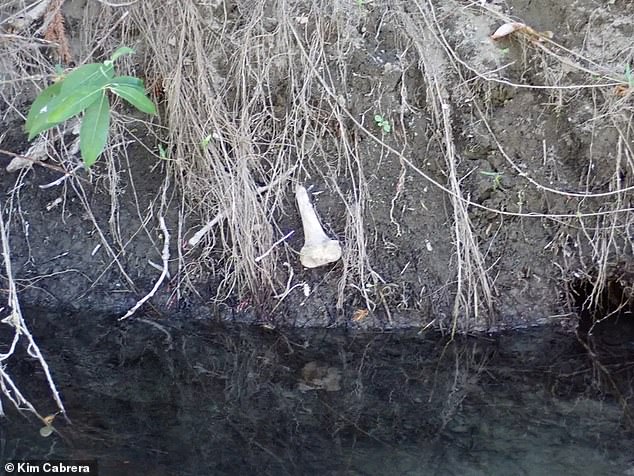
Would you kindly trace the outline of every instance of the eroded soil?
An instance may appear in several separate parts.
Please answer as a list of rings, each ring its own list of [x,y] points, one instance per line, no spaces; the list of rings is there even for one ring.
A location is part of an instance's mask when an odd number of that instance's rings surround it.
[[[585,80],[583,68],[599,65],[598,73],[621,71],[631,56],[631,4],[619,2],[601,5],[586,0],[563,6],[548,1],[487,2],[481,7],[465,3],[393,6],[377,2],[343,8],[338,14],[350,14],[345,61],[349,68],[339,85],[351,118],[346,125],[356,152],[358,175],[330,176],[341,192],[338,196],[321,176],[297,177],[313,187],[315,203],[326,229],[348,246],[346,263],[312,271],[302,269],[295,254],[303,242],[293,198],[291,182],[278,221],[282,232],[299,231],[287,241],[288,245],[272,280],[279,288],[250,292],[238,289],[222,304],[228,318],[300,326],[404,327],[432,325],[450,329],[461,315],[473,313],[466,328],[490,329],[541,324],[571,317],[570,283],[620,280],[627,289],[631,275],[629,223],[629,195],[616,189],[627,187],[631,174],[632,134],[619,117],[630,113],[631,93],[615,104],[613,90],[575,87]],[[102,164],[86,185],[86,200],[96,220],[90,218],[76,188],[68,183],[42,190],[38,187],[60,177],[55,171],[35,167],[16,181],[16,175],[3,175],[2,182],[12,209],[11,248],[16,280],[26,303],[123,311],[149,290],[158,273],[147,261],[160,262],[162,242],[155,218],[165,168],[137,144],[134,136],[127,154],[108,167]],[[161,288],[150,312],[167,315],[177,306],[208,306],[226,277],[213,249],[203,264],[186,273],[178,259],[180,243],[171,242],[173,282]],[[588,58],[573,66],[545,54],[531,42],[511,41],[494,44],[488,37],[501,23],[501,15],[510,15],[539,31],[551,30],[557,44]],[[27,148],[20,125],[33,91],[27,90],[23,100],[5,102],[2,149],[23,154]],[[451,107],[450,124],[455,155],[450,169],[439,126],[431,108],[430,72],[442,78],[442,100]],[[429,40],[427,53],[406,39],[416,37],[419,19],[433,19],[446,47],[457,54],[462,68],[455,76],[440,47]],[[453,173],[468,204],[468,235],[479,253],[456,232],[457,215],[450,196],[418,172],[450,188]],[[165,211],[169,228],[190,235],[201,226],[195,213],[179,224],[179,189],[171,183],[171,211]],[[68,1],[64,6],[73,47],[79,49],[85,11],[83,2]],[[359,185],[365,190],[362,200],[363,227],[351,235],[351,212]],[[379,135],[372,118],[378,111],[392,122],[392,133]],[[323,145],[334,161],[340,152],[325,135]],[[358,129],[358,123],[378,134],[379,142]],[[95,228],[96,222],[113,252],[108,253]],[[288,101],[278,95],[278,108],[288,107]],[[274,89],[285,90],[281,76]],[[303,165],[307,173],[317,164]],[[222,229],[212,232],[220,240]],[[231,73],[219,66],[217,72]]]

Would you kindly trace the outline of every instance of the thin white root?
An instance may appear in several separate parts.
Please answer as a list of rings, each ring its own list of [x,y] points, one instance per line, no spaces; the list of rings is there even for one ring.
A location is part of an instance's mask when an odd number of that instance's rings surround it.
[[[22,335],[28,340],[27,354],[38,361],[43,370],[50,389],[60,412],[66,415],[66,411],[52,377],[49,367],[28,328],[22,314],[18,298],[16,285],[13,276],[10,255],[10,250],[3,215],[0,211],[0,239],[2,243],[2,249],[8,286],[8,304],[11,309],[11,314],[0,322],[13,326],[15,333],[11,346],[7,353],[0,354],[0,387],[2,391],[16,407],[19,410],[27,409],[43,419],[33,406],[21,393],[6,371],[4,361],[12,356]]]
[[[266,252],[259,256],[254,259],[256,263],[260,261],[270,254],[279,244],[283,242],[287,239],[294,234],[295,230],[292,230],[280,239],[273,244]]]
[[[38,185],[40,189],[45,189],[57,186],[61,184],[67,179],[71,177],[79,170],[84,168],[84,165],[78,165],[70,171],[54,181],[47,184],[42,185]]]
[[[130,6],[136,3],[137,3],[138,0],[134,0],[126,2],[120,3],[115,3],[109,2],[105,0],[97,0],[104,5],[112,7]]]
[[[295,289],[299,287],[304,287],[306,283],[298,283],[292,286],[292,282],[294,275],[293,270],[291,266],[287,261],[282,264],[289,270],[289,275],[285,289],[282,293],[272,296],[276,299],[280,299],[280,303]],[[279,306],[279,302],[278,304],[275,309]]]
[[[132,316],[141,306],[155,295],[162,283],[169,274],[168,268],[170,255],[169,248],[169,244],[170,236],[166,226],[164,218],[161,216],[159,219],[160,228],[164,236],[164,244],[162,252],[162,257],[163,267],[161,275],[150,292],[136,303],[126,314],[119,319],[120,320],[126,319]]]

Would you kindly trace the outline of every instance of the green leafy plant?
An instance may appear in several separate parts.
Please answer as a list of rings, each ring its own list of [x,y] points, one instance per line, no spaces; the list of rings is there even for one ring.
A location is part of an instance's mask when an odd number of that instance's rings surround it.
[[[385,119],[382,115],[378,114],[374,116],[375,123],[382,129],[384,133],[390,133],[391,131],[391,126],[389,120]]]
[[[158,150],[160,159],[163,160],[169,160],[169,154],[165,147],[160,143],[158,145]]]
[[[83,161],[89,167],[93,165],[106,146],[110,123],[110,105],[108,91],[122,98],[142,112],[152,115],[156,114],[156,107],[146,94],[142,79],[131,76],[115,76],[114,63],[122,55],[135,53],[131,48],[121,47],[114,52],[110,59],[102,63],[94,63],[83,65],[64,75],[59,74],[55,82],[40,93],[33,103],[26,120],[25,128],[30,141],[39,134],[64,122],[72,117],[83,113],[80,130],[80,149]]]

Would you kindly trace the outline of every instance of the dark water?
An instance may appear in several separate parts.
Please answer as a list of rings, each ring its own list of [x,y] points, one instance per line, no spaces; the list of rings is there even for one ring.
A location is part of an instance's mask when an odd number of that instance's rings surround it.
[[[408,332],[358,335],[339,330],[273,330],[176,319],[154,325],[137,320],[121,323],[110,317],[87,314],[51,314],[32,309],[27,311],[33,330],[52,369],[72,422],[54,421],[59,433],[43,439],[39,434],[41,423],[9,411],[0,428],[1,458],[98,458],[102,475],[208,475],[221,474],[310,475],[634,475],[634,436],[626,400],[632,401],[634,353],[627,349],[591,357],[575,336],[553,328],[486,337],[449,340],[439,335]],[[26,359],[10,369],[43,413],[55,411],[37,367]]]

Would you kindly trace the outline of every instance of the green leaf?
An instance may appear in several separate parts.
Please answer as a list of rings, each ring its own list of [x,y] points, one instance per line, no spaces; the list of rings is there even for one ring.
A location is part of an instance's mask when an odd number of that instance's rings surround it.
[[[48,123],[53,124],[60,123],[81,112],[97,100],[103,92],[104,88],[100,87],[97,88],[93,85],[87,85],[67,94],[59,94],[49,105],[49,111],[46,119]]]
[[[156,115],[156,108],[153,102],[145,95],[145,90],[139,87],[126,85],[117,85],[115,84],[108,87],[116,94],[128,102],[139,110],[151,115]]]
[[[383,118],[382,116],[377,114],[377,115],[374,116],[374,119],[377,124],[379,124],[383,122]]]
[[[144,83],[142,79],[132,76],[117,76],[111,80],[108,84],[108,86],[129,86],[144,89]]]
[[[131,48],[123,46],[117,49],[112,55],[110,59],[110,63],[115,61],[120,57],[124,55],[130,54],[134,54],[135,51]]]
[[[64,78],[62,82],[62,92],[72,92],[78,88],[90,85],[94,85],[96,89],[106,84],[111,81],[114,75],[114,69],[111,65],[107,66],[102,63],[94,63],[81,66],[75,69]]]
[[[163,160],[168,159],[168,154],[166,150],[163,146],[163,145],[159,143],[158,146],[160,160],[161,159]]]
[[[49,110],[49,103],[54,100],[61,90],[61,82],[56,82],[46,88],[40,93],[32,104],[25,123],[25,130],[28,132],[30,140],[41,132],[55,125],[47,123],[47,118]]]
[[[85,110],[80,130],[80,149],[83,160],[87,167],[92,166],[103,151],[106,145],[108,137],[110,122],[110,110],[108,98],[105,91],[101,91],[101,95],[89,106]]]

